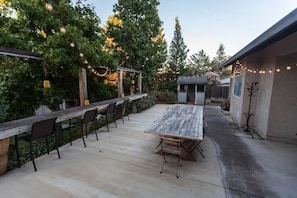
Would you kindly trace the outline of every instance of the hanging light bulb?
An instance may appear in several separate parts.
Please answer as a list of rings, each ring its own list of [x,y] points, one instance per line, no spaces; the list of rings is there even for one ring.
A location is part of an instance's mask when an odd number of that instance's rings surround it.
[[[45,6],[47,10],[52,11],[53,10],[53,6],[49,3],[45,3],[47,4]]]
[[[76,46],[75,45],[72,41],[70,44],[70,48],[71,46],[72,48]]]
[[[60,32],[65,33],[66,33],[66,31],[65,27],[62,26],[60,29]]]
[[[291,66],[288,65],[286,68],[287,70],[291,70]]]
[[[85,56],[83,55],[85,54],[81,53],[79,55],[81,58]]]
[[[84,64],[88,64],[88,61],[86,60],[84,60]]]
[[[276,72],[280,72],[280,69],[278,68],[277,67]]]
[[[269,73],[271,74],[272,73],[272,69],[269,69]]]

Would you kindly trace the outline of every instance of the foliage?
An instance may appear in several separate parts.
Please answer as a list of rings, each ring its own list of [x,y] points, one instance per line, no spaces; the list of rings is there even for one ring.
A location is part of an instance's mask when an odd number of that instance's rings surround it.
[[[141,0],[137,1],[133,0],[119,0],[118,2],[114,7],[114,14],[107,23],[106,28],[106,35],[109,39],[110,44],[106,47],[119,58],[120,66],[127,67],[143,71],[143,83],[144,87],[147,87],[150,78],[156,75],[157,69],[160,68],[166,59],[166,51],[167,45],[165,41],[163,31],[161,27],[162,23],[158,15],[157,7],[159,4],[159,0]]]
[[[183,75],[185,73],[187,54],[189,50],[187,48],[186,44],[184,43],[181,31],[181,27],[178,19],[176,16],[175,21],[175,27],[174,36],[169,47],[169,52],[166,63],[160,71],[159,69],[158,78],[163,80],[159,80],[158,84],[159,84],[158,88],[161,90],[167,90],[171,91],[176,92],[177,86],[177,79],[179,75]]]
[[[217,71],[220,65],[230,58],[230,56],[227,56],[225,52],[225,47],[221,42],[219,46],[219,47],[216,53],[216,55],[212,61],[211,63],[212,69],[213,71]]]
[[[174,36],[171,42],[169,49],[169,54],[166,67],[168,72],[171,76],[172,78],[177,79],[178,74],[179,75],[183,75],[185,67],[186,67],[187,54],[189,50],[184,42],[181,31],[181,27],[178,19],[176,16],[175,23],[175,27]]]
[[[134,101],[137,109],[137,112],[142,112],[142,111],[147,109],[153,106],[154,104],[155,106],[155,100],[153,99],[156,99],[152,96],[148,95],[149,96],[139,99],[141,100]]]
[[[188,67],[187,65],[187,70],[186,75],[190,76],[197,75],[203,75],[207,72],[213,69],[210,66],[210,62],[208,54],[207,56],[203,49],[196,53],[194,54],[190,57]]]
[[[219,74],[218,74],[214,72],[209,71],[209,73],[208,71],[205,75],[207,76],[208,80],[208,84],[210,85],[214,85],[219,83],[220,82],[220,78]]]
[[[2,0],[0,3],[1,12],[0,17],[0,46],[31,51],[36,52],[42,55],[43,61],[35,61],[3,56],[0,59],[0,67],[6,70],[1,69],[0,75],[2,85],[0,89],[1,94],[0,105],[5,111],[5,116],[1,116],[3,120],[15,119],[26,116],[31,115],[36,107],[41,104],[45,104],[54,110],[58,108],[58,104],[64,99],[71,100],[79,98],[78,77],[78,71],[83,67],[87,68],[90,66],[104,65],[114,69],[118,64],[117,60],[110,54],[102,50],[106,38],[101,33],[102,29],[99,26],[100,20],[96,14],[93,7],[78,0],[74,5],[71,0],[51,0],[52,10],[48,10],[45,6],[48,1],[13,0],[3,6]],[[94,79],[98,78],[87,69],[89,83],[92,82],[92,86],[89,87],[89,95],[95,100],[102,79]],[[51,89],[42,90],[42,79],[49,78],[51,85]],[[114,94],[114,89],[105,88],[111,92],[105,92],[107,98]],[[15,14],[13,18],[6,12],[13,10]]]
[[[150,92],[150,95],[155,98],[156,99],[154,99],[156,103],[169,104],[174,104],[178,101],[176,101],[177,94],[175,92],[165,91],[152,91],[154,92]]]

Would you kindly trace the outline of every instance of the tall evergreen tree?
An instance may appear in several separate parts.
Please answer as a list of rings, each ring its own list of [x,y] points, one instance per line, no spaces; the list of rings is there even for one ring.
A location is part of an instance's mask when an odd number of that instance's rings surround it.
[[[199,51],[199,52],[192,55],[189,60],[188,69],[187,74],[190,75],[203,75],[207,72],[211,70],[210,64],[210,60],[208,55],[205,53],[203,49]]]
[[[143,81],[145,87],[148,83],[149,79],[156,74],[159,68],[161,68],[166,59],[166,53],[167,45],[161,27],[162,23],[159,17],[157,7],[160,4],[158,0],[118,0],[118,3],[114,7],[114,15],[108,23],[107,25],[106,32],[107,37],[113,41],[113,46],[119,57],[120,66],[132,68],[139,70],[143,70]]]
[[[169,56],[167,62],[168,70],[169,74],[171,73],[173,78],[176,79],[178,75],[183,75],[185,67],[186,67],[187,53],[188,55],[189,50],[184,42],[181,31],[181,27],[177,16],[175,19],[175,28],[173,40],[172,39],[171,44],[169,48]]]
[[[219,47],[216,53],[216,55],[213,60],[211,64],[214,71],[216,71],[220,65],[228,59],[229,59],[229,55],[228,57],[225,52],[225,47],[221,42],[219,46]]]

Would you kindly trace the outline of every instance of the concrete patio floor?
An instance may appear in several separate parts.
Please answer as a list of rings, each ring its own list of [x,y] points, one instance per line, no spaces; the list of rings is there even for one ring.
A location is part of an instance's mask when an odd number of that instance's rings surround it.
[[[104,197],[108,198],[119,197],[160,197],[164,198],[168,197],[205,197],[209,198],[216,197],[292,197],[297,194],[296,186],[297,180],[297,146],[285,144],[239,137],[233,134],[234,123],[216,107],[205,107],[206,119],[209,123],[208,133],[201,145],[204,149],[205,159],[197,152],[194,154],[197,161],[193,162],[181,160],[182,166],[179,170],[180,178],[164,173],[160,174],[163,157],[155,152],[160,139],[156,135],[144,133],[144,131],[169,105],[158,104],[147,110],[137,114],[130,114],[130,121],[125,116],[125,125],[119,119],[117,129],[111,124],[110,132],[99,132],[99,141],[96,141],[95,134],[90,134],[86,140],[87,148],[84,148],[81,138],[74,141],[72,147],[68,144],[60,148],[61,160],[57,156],[56,151],[52,151],[49,155],[45,155],[37,159],[36,163],[38,171],[35,173],[31,162],[0,177],[0,198],[23,197]],[[223,139],[226,135],[230,142]],[[250,181],[250,174],[254,180]],[[241,153],[236,154],[235,149]],[[236,163],[242,160],[242,164]],[[244,156],[248,153],[248,157]]]
[[[58,159],[56,151],[52,151],[49,155],[45,155],[37,159],[36,163],[38,171],[35,173],[31,162],[30,162],[0,177],[0,198],[9,197],[78,197],[150,197],[225,197],[225,192],[219,167],[215,146],[207,137],[202,144],[205,151],[206,159],[203,159],[198,152],[194,154],[198,162],[181,161],[183,166],[180,169],[180,178],[177,179],[174,175],[164,173],[160,174],[161,166],[163,159],[161,155],[155,153],[155,148],[159,141],[158,136],[144,133],[144,131],[165,109],[169,105],[155,105],[155,106],[139,114],[130,114],[130,122],[125,116],[125,124],[120,120],[117,121],[119,127],[111,127],[110,132],[99,132],[99,141],[96,141],[94,134],[90,134],[86,140],[87,148],[84,148],[82,141],[79,139],[73,142],[73,146],[66,145],[60,148],[61,159]]]

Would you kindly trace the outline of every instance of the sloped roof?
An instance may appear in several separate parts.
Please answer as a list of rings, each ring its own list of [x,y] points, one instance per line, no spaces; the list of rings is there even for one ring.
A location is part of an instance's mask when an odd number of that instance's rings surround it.
[[[4,55],[15,56],[20,57],[33,59],[37,59],[39,60],[43,59],[40,54],[39,54],[29,51],[14,49],[12,48],[0,47],[0,56],[1,54]]]
[[[201,84],[203,85],[208,83],[208,80],[206,76],[179,76],[177,82],[179,84]]]
[[[274,25],[259,36],[229,59],[220,66],[220,68],[228,66],[232,64],[237,60],[262,49],[286,37],[291,34],[297,32],[297,8],[290,13]]]

